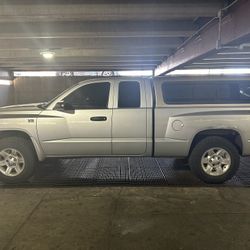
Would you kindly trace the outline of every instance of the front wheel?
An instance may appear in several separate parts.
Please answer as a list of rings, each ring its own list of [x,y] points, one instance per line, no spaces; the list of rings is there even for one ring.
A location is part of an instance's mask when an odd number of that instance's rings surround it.
[[[207,183],[217,184],[222,183],[230,179],[234,176],[238,169],[240,162],[240,158],[239,153],[236,147],[229,141],[221,137],[215,136],[211,136],[213,137],[208,137],[202,140],[195,146],[190,155],[189,160],[189,164],[193,173],[202,180]]]
[[[36,162],[36,158],[33,146],[29,140],[24,138],[18,137],[7,137],[0,139],[0,181],[7,183],[18,183],[23,182],[29,179],[33,174]]]

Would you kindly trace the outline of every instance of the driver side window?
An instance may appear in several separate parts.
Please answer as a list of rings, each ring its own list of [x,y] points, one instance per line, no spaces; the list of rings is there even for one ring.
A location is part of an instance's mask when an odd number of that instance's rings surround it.
[[[108,82],[104,82],[100,83],[96,83],[85,85],[79,88],[64,98],[64,103],[70,104],[75,109],[106,109],[108,106],[109,95],[110,87],[110,83]]]

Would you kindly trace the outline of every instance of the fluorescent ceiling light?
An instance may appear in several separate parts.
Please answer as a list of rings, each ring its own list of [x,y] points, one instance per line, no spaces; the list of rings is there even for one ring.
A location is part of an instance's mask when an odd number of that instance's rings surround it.
[[[43,51],[39,53],[46,59],[52,59],[54,57],[55,53],[56,52],[50,51]]]
[[[15,71],[14,74],[15,77],[53,77],[57,76],[57,72],[53,71]]]
[[[236,52],[218,52],[217,55],[249,55],[250,53],[249,51],[241,51],[243,52],[238,51]]]
[[[119,76],[151,76],[153,75],[153,71],[151,70],[134,70],[130,71],[118,71],[117,74]]]
[[[196,62],[198,63],[194,62],[193,65],[209,65],[224,64],[233,64],[231,65],[239,64],[243,64],[242,62],[227,62],[229,61],[225,62],[220,61],[216,62]],[[249,63],[245,62],[244,64],[250,65],[249,64]]]
[[[216,72],[218,73],[216,74],[232,75],[250,74],[250,69],[246,68],[233,68],[229,69],[223,69],[221,70],[217,69],[213,69],[213,72],[217,73]]]
[[[214,57],[216,58],[204,58],[203,61],[213,61],[228,60],[250,60],[250,57],[242,57],[244,58],[240,57],[224,57],[218,58]]]
[[[0,80],[0,85],[12,85],[12,81],[10,80]]]
[[[70,72],[66,71],[14,71],[14,76],[17,77],[51,77],[62,76],[66,77],[79,76],[91,76],[96,77],[103,76],[103,71],[74,71]],[[143,70],[135,71],[137,70],[134,70],[130,71],[114,71],[114,76],[151,76],[153,75],[153,71],[151,70]],[[109,71],[104,71],[107,72]]]
[[[239,75],[250,74],[250,69],[248,68],[232,68],[228,69],[199,69],[181,70],[177,70],[169,73],[168,75]]]
[[[208,75],[209,73],[209,69],[193,69],[191,70],[176,70],[167,74],[168,75]]]

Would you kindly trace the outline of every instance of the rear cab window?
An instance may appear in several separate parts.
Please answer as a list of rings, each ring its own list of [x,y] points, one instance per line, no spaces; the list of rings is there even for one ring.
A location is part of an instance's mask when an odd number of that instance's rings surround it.
[[[205,82],[164,82],[162,85],[162,93],[164,102],[167,104],[179,105],[184,104],[237,104],[250,103],[250,81],[230,82],[226,81],[212,82]]]
[[[141,104],[141,98],[140,83],[136,81],[122,81],[119,83],[118,98],[118,108],[140,108]]]

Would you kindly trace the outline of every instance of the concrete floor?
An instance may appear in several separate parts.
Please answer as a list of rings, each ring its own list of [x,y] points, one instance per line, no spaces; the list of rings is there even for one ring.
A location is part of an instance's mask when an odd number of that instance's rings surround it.
[[[250,249],[250,189],[237,187],[192,187],[188,188],[174,187],[131,187],[108,186],[102,187],[37,188],[0,188],[0,249],[80,249],[98,249],[103,250],[110,249],[119,250],[148,249],[152,250],[165,249],[215,250]]]

